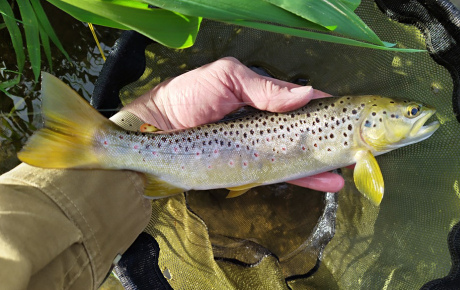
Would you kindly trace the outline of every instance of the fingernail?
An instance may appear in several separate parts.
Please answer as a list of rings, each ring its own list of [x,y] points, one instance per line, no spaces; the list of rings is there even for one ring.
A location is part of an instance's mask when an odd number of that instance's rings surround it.
[[[299,86],[301,87],[297,87],[290,90],[290,92],[297,94],[307,94],[311,93],[312,89],[312,87],[310,86]]]

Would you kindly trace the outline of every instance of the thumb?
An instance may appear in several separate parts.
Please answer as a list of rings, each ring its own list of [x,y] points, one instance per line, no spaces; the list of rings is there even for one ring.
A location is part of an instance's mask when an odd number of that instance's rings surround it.
[[[233,92],[240,101],[261,110],[276,112],[284,112],[293,110],[301,107],[305,105],[312,99],[321,98],[331,96],[328,94],[314,89],[310,86],[303,86],[264,76],[260,76],[236,60],[231,60],[234,61],[232,70],[226,70],[228,79],[231,79]]]

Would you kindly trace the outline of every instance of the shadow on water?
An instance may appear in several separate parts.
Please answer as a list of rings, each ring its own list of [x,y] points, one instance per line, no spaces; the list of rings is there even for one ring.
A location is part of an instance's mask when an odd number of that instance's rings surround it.
[[[69,62],[55,46],[51,45],[52,57],[52,71],[42,49],[42,71],[47,71],[63,80],[87,100],[91,97],[95,82],[103,64],[102,58],[87,24],[77,20],[47,2],[41,2],[53,27],[63,46],[68,53],[72,62]],[[19,163],[16,154],[33,131],[38,127],[42,126],[42,119],[40,115],[40,84],[35,82],[30,65],[27,61],[20,83],[8,89],[9,96],[0,91],[0,174],[9,170]],[[8,31],[1,28],[0,34],[0,83],[14,79],[17,74],[12,72],[17,70],[16,58]],[[96,34],[106,55],[119,36],[120,31],[99,26],[95,26]],[[20,18],[16,7],[15,16]],[[24,41],[24,51],[26,49]]]

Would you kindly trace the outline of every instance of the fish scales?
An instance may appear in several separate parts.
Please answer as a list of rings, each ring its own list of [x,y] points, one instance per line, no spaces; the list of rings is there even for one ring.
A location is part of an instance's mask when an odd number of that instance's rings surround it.
[[[384,180],[375,156],[427,139],[441,126],[437,120],[425,126],[429,118],[435,114],[435,109],[423,103],[376,96],[342,97],[313,100],[304,107],[292,112],[282,113],[256,112],[238,119],[200,126],[195,128],[158,133],[127,132],[103,117],[71,89],[58,79],[43,72],[42,92],[45,127],[35,132],[18,155],[20,160],[31,165],[47,168],[90,168],[129,169],[146,173],[148,181],[145,194],[154,198],[159,198],[179,193],[189,189],[207,189],[227,187],[231,190],[229,197],[235,197],[258,185],[275,183],[312,175],[356,163],[353,174],[356,188],[374,204],[379,205],[384,195]]]
[[[106,158],[105,164],[114,164],[113,168],[124,168],[150,173],[167,182],[185,189],[201,189],[229,187],[253,183],[269,184],[315,174],[354,163],[354,156],[357,145],[355,133],[355,128],[359,122],[363,110],[379,97],[351,97],[329,98],[311,101],[308,105],[297,110],[285,113],[256,112],[234,120],[199,126],[191,129],[178,130],[165,133],[150,133],[128,132],[117,129],[103,130],[96,136],[95,149],[97,154]]]

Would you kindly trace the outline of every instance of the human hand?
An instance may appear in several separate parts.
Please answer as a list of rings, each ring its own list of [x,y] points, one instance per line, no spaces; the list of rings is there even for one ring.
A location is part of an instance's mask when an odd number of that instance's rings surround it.
[[[233,111],[245,105],[249,105],[261,110],[276,112],[286,112],[302,107],[312,99],[328,97],[328,94],[314,89],[310,86],[302,86],[259,75],[249,69],[234,58],[227,57],[201,67],[164,82],[123,108],[148,123],[163,130],[167,130],[194,127],[200,125],[217,121]],[[326,192],[336,192],[344,186],[344,179],[338,174],[327,172],[295,180],[288,182],[296,185]]]

